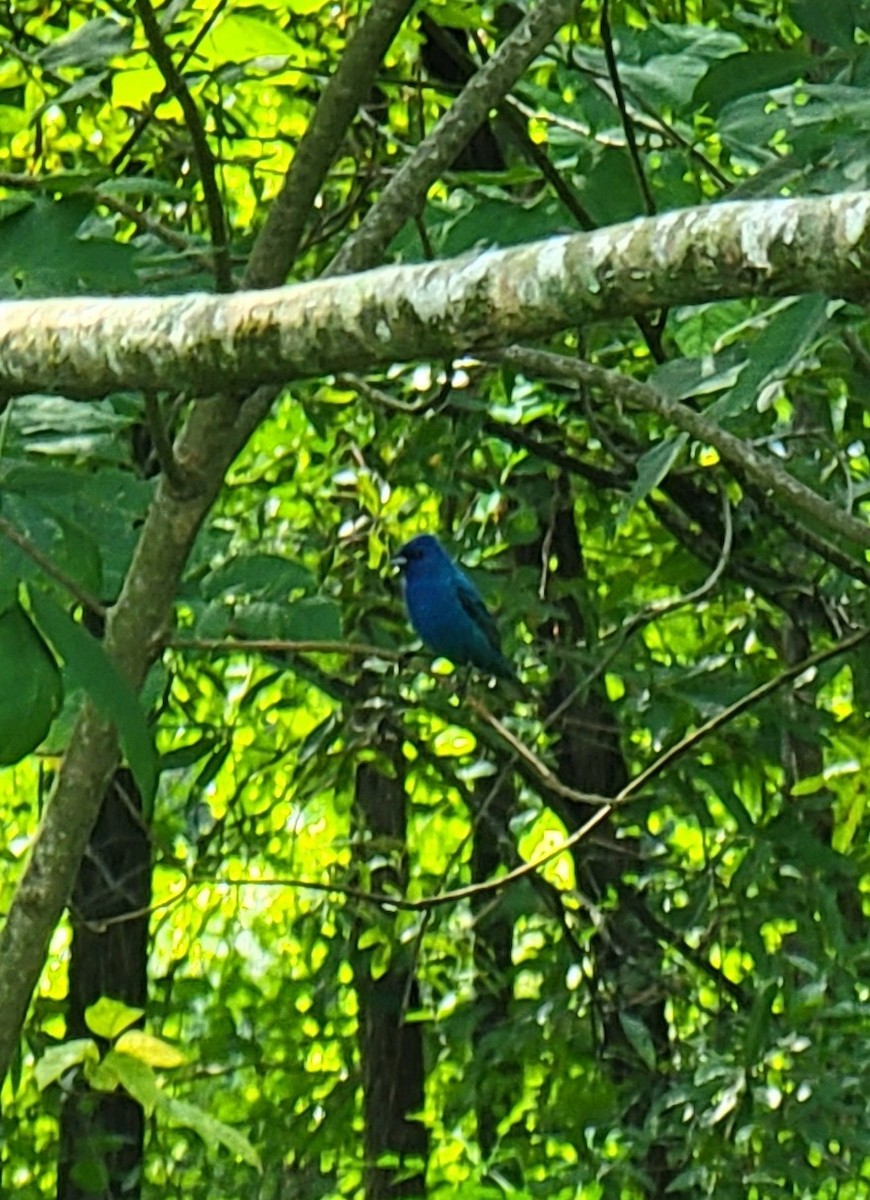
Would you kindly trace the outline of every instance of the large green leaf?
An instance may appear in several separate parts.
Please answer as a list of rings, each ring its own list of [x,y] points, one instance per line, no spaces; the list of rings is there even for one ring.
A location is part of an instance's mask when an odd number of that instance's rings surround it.
[[[101,16],[82,25],[47,45],[39,56],[42,65],[50,70],[66,67],[90,68],[104,66],[113,58],[124,55],[129,49],[132,42],[132,27],[128,24],[123,24],[114,18]]]
[[[798,366],[804,353],[822,328],[826,318],[829,301],[822,295],[808,295],[789,303],[772,319],[750,345],[747,361],[735,384],[709,407],[708,416],[717,421],[733,418],[755,404],[766,387],[785,381],[789,373]]]
[[[115,723],[121,744],[142,796],[144,809],[149,812],[157,784],[157,757],[152,736],[144,713],[135,694],[98,641],[68,615],[50,595],[34,588],[31,593],[31,604],[39,625],[64,663],[64,674],[71,687],[84,689],[104,717]]]
[[[812,57],[799,51],[763,52],[741,51],[711,65],[696,86],[693,99],[698,105],[707,105],[714,117],[724,106],[741,97],[791,83],[795,78],[804,75],[816,61]]]
[[[688,434],[682,432],[659,441],[643,454],[637,463],[635,480],[620,512],[620,524],[624,523],[632,509],[646,497],[667,475],[679,457],[688,440]]]
[[[315,596],[304,598],[293,603],[281,605],[263,602],[240,606],[234,614],[231,625],[232,631],[238,636],[256,639],[266,638],[288,640],[335,640],[341,637],[341,625],[340,610],[335,602],[325,597]]]
[[[262,1167],[260,1156],[246,1136],[236,1129],[217,1119],[212,1115],[194,1104],[161,1094],[160,1099],[160,1109],[173,1123],[193,1129],[203,1140],[210,1151],[214,1152],[221,1145],[259,1171]]]
[[[253,553],[232,557],[205,577],[201,586],[204,597],[210,600],[222,595],[233,596],[257,596],[267,600],[273,600],[281,596],[286,597],[292,592],[301,589],[307,592],[314,588],[316,582],[310,571],[297,562],[275,555]]]
[[[113,294],[136,290],[137,278],[134,269],[135,252],[130,246],[107,240],[85,239],[79,236],[80,227],[93,208],[93,202],[85,196],[74,195],[56,201],[40,196],[24,209],[0,220],[0,298],[17,298],[81,294],[92,292]]]
[[[861,22],[866,30],[868,14],[865,7],[862,20],[862,6],[859,0],[828,0],[821,6],[812,0],[792,0],[790,7],[792,16],[798,26],[805,31],[808,35],[824,45],[851,48],[854,44],[856,27]]]

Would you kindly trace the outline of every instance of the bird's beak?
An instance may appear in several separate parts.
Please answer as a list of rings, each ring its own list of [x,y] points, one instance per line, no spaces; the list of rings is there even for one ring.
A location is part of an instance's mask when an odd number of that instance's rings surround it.
[[[401,572],[407,564],[407,558],[401,554],[396,554],[390,558],[390,564],[395,567]]]

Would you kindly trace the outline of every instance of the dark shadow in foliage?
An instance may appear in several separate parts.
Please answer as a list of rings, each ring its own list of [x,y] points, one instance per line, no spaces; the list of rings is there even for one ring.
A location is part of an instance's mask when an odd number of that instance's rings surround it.
[[[420,15],[420,27],[424,37],[421,49],[421,57],[427,73],[432,80],[444,84],[448,89],[458,93],[477,72],[478,67],[468,50],[468,39],[466,31],[454,27],[440,25],[423,11]],[[490,123],[486,123],[477,130],[451,166],[458,171],[503,171],[507,165],[499,143]]]
[[[631,845],[628,839],[611,840],[609,824],[600,826],[594,841],[583,841],[572,849],[579,889],[602,907],[602,925],[592,945],[596,960],[590,999],[597,1030],[602,1066],[622,1094],[626,1123],[640,1128],[658,1096],[660,1078],[655,1065],[665,1063],[669,1048],[664,994],[661,987],[662,953],[644,910],[644,902],[623,877]],[[613,712],[600,680],[581,688],[573,651],[591,639],[578,597],[583,591],[586,571],[569,480],[561,478],[557,491],[555,511],[536,541],[517,550],[520,565],[539,566],[546,556],[557,564],[547,579],[557,589],[559,614],[538,631],[550,648],[545,652],[553,666],[552,677],[541,716],[549,723],[555,715],[557,774],[566,785],[598,795],[615,796],[626,785],[628,777]],[[651,1139],[646,1152],[645,1173],[652,1183],[651,1195],[662,1196],[678,1172],[668,1163],[666,1147]],[[571,832],[583,826],[595,809],[553,796],[549,802]],[[643,1030],[655,1062],[642,1062],[636,1046],[638,1036],[630,1041],[625,1029]],[[618,903],[604,903],[615,894]]]
[[[428,1146],[427,1128],[412,1116],[423,1108],[425,1075],[421,1024],[407,1021],[407,1011],[420,1008],[412,946],[404,946],[391,936],[392,958],[387,970],[374,979],[367,952],[355,951],[353,967],[359,1006],[359,1039],[363,1094],[365,1167],[364,1180],[366,1200],[390,1200],[423,1196]],[[362,864],[367,853],[385,863],[370,870],[370,886],[375,893],[405,892],[406,798],[402,777],[401,753],[394,754],[395,772],[389,775],[372,762],[360,764],[356,774],[355,789],[356,810],[367,839],[360,839],[357,857]]]
[[[70,905],[73,934],[70,959],[67,1016],[67,1038],[93,1037],[85,1022],[85,1010],[104,995],[140,1009],[146,1006],[147,990],[148,913],[151,895],[150,841],[141,813],[141,801],[130,772],[120,768],[110,784],[80,869]],[[140,1105],[123,1092],[97,1093],[78,1081],[66,1099],[61,1112],[61,1145],[58,1176],[58,1200],[135,1200],[139,1198],[144,1137],[144,1117]],[[114,919],[138,912],[123,921]]]
[[[475,987],[476,991],[475,1020],[473,1039],[477,1085],[475,1100],[478,1140],[482,1157],[487,1160],[496,1148],[498,1126],[514,1106],[523,1086],[522,1066],[518,1061],[509,1062],[499,1049],[510,1044],[509,1032],[515,973],[512,957],[515,913],[502,897],[483,893],[473,898]],[[484,781],[475,787],[474,797],[482,801],[475,813],[471,865],[472,883],[482,882],[495,875],[503,860],[500,844],[505,838],[516,802],[515,790],[511,781]]]

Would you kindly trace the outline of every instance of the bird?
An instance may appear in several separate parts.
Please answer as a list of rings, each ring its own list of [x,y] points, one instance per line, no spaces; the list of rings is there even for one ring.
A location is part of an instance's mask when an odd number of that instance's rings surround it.
[[[459,666],[471,666],[497,678],[517,680],[516,670],[502,652],[498,627],[474,584],[444,549],[437,537],[430,533],[414,537],[402,546],[392,560],[402,572],[406,608],[412,626],[429,650]]]

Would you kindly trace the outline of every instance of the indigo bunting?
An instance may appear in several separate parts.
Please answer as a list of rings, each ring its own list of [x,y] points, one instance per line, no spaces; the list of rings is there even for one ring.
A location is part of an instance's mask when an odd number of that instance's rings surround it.
[[[514,668],[502,653],[497,625],[473,583],[448,555],[436,537],[426,534],[413,538],[402,547],[392,561],[402,570],[405,601],[411,623],[423,642],[435,655],[447,658],[457,665],[471,665],[488,674],[507,679],[517,679]]]

